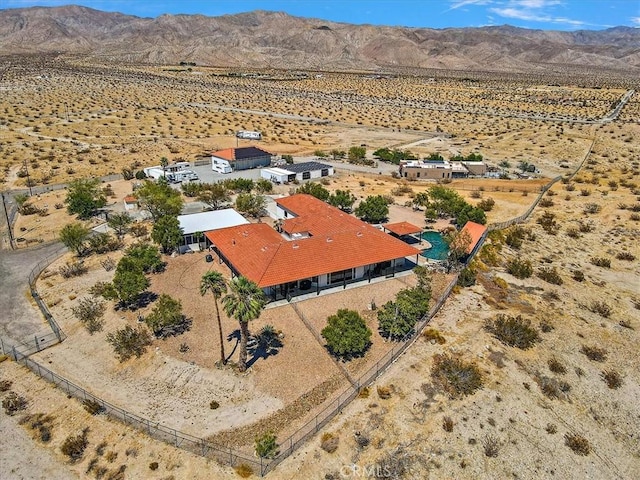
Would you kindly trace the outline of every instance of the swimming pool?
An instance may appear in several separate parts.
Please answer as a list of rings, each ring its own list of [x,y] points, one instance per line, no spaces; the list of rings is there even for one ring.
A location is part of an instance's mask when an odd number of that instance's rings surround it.
[[[439,232],[431,231],[426,231],[422,233],[422,238],[431,244],[431,248],[422,251],[421,255],[424,257],[435,260],[446,260],[448,255],[449,247],[443,237]]]

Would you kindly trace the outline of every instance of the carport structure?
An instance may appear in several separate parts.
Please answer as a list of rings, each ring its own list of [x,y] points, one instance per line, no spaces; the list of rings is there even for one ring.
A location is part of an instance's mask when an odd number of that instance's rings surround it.
[[[415,243],[417,242],[422,243],[422,228],[408,222],[404,221],[400,222],[383,224],[382,226],[385,232],[403,240],[408,243]]]

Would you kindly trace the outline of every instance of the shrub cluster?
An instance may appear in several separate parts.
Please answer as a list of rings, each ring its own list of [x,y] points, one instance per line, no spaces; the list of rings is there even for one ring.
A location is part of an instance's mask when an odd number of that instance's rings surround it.
[[[527,349],[533,346],[536,342],[540,341],[540,337],[536,328],[532,326],[530,320],[522,318],[520,315],[514,316],[499,314],[492,320],[487,320],[485,324],[485,329],[491,333],[504,344],[522,349]]]
[[[151,344],[151,337],[148,332],[144,327],[140,326],[136,329],[128,325],[123,328],[107,335],[107,340],[112,346],[121,363],[135,355],[138,359],[142,354],[146,352],[146,347]]]
[[[445,354],[437,354],[433,356],[434,363],[431,373],[434,385],[453,398],[460,397],[472,394],[483,386],[483,379],[479,368],[475,363],[467,362],[459,358]]]
[[[380,334],[384,337],[399,341],[412,332],[417,322],[428,312],[430,296],[428,291],[418,287],[402,289],[397,295],[395,301],[389,301],[380,308],[377,313]]]
[[[65,278],[69,278],[73,277],[80,276],[88,272],[88,267],[85,266],[83,262],[79,261],[69,262],[59,268],[60,274]]]
[[[574,434],[566,433],[565,436],[565,445],[566,445],[577,454],[585,456],[589,454],[591,450],[588,440],[584,437],[578,434]]]
[[[592,346],[582,345],[581,350],[582,353],[587,356],[590,360],[600,362],[605,362],[607,355],[607,351],[604,349],[596,346]]]
[[[537,272],[538,277],[547,282],[556,285],[562,285],[563,281],[555,267],[541,267]]]
[[[605,268],[609,268],[611,267],[611,263],[610,259],[603,257],[592,257],[590,260],[591,263],[596,266]]]
[[[533,273],[533,268],[531,262],[527,260],[522,260],[519,256],[508,261],[507,266],[507,272],[517,278],[522,279],[529,278]]]
[[[82,458],[85,450],[88,445],[88,441],[87,437],[89,429],[85,428],[81,434],[68,436],[65,440],[61,447],[61,450],[64,455],[68,456],[71,462],[74,463]]]
[[[104,325],[103,317],[106,309],[105,303],[97,298],[95,297],[85,297],[80,299],[77,305],[71,309],[74,316],[83,324],[90,334],[101,331]]]

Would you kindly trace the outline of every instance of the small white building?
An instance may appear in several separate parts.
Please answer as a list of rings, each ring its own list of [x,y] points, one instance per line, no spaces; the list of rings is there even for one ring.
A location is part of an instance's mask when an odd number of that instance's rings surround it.
[[[175,173],[188,171],[191,166],[189,162],[177,162],[174,164],[168,165],[164,168],[160,165],[149,167],[144,168],[143,170],[146,176],[156,180],[164,176],[169,177],[170,175]]]
[[[192,214],[180,215],[177,217],[184,237],[183,245],[194,250],[199,250],[201,242],[205,243],[206,239],[203,234],[199,239],[196,232],[203,232],[225,228],[249,223],[249,221],[232,208],[225,209]]]
[[[138,200],[135,196],[131,195],[127,195],[124,199],[124,205],[125,211],[137,210],[138,206]]]
[[[311,162],[288,164],[281,167],[270,167],[261,169],[261,177],[276,183],[285,183],[292,182],[296,180],[300,181],[316,179],[334,175],[334,168],[330,165],[325,164],[318,162],[311,161]]]

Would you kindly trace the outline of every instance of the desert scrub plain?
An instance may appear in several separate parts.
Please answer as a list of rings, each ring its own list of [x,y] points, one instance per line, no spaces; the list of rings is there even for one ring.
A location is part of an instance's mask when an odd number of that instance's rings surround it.
[[[475,262],[476,283],[453,294],[426,334],[381,378],[271,475],[275,478],[358,478],[361,471],[392,472],[391,478],[633,478],[640,469],[637,349],[640,272],[638,266],[640,151],[637,144],[639,103],[634,95],[615,123],[598,126],[489,115],[473,100],[474,113],[428,109],[423,111],[416,135],[385,146],[432,138],[437,127],[456,136],[441,145],[442,151],[481,152],[493,162],[527,160],[540,166],[547,175],[571,173],[584,157],[594,139],[593,150],[576,176],[557,183],[525,226],[494,234]],[[281,84],[264,80],[214,77],[224,95],[197,86],[201,79],[184,81],[185,74],[149,68],[122,69],[111,79],[103,67],[58,66],[68,85],[77,82],[77,95],[98,116],[86,122],[103,131],[109,142],[90,129],[76,139],[55,120],[50,126],[51,139],[34,137],[27,116],[2,126],[3,148],[10,150],[9,182],[21,183],[16,174],[23,157],[45,144],[47,152],[69,147],[60,158],[85,172],[116,172],[138,160],[143,165],[157,163],[158,156],[185,157],[207,149],[240,127],[270,131],[257,122],[285,121],[274,116],[220,110],[219,118],[229,114],[229,131],[211,140],[210,128],[188,141],[168,132],[173,118],[175,132],[198,128],[214,114],[193,108],[193,126],[181,124],[182,109],[153,106],[153,118],[134,105],[128,107],[137,120],[123,119],[116,102],[139,81],[149,82],[137,92],[144,104],[194,101],[189,88],[197,89],[202,100],[249,109],[253,99],[246,92],[258,92],[273,103],[260,109],[288,115],[312,114],[304,101],[286,102],[293,84],[319,85],[306,92],[311,104],[338,105],[357,89],[358,95],[396,79],[372,79],[333,74]],[[42,446],[53,464],[82,478],[104,478],[105,474],[135,478],[235,478],[236,472],[150,440],[117,423],[84,411],[82,406],[14,364],[2,362],[0,379],[12,382],[9,389],[28,399],[26,409],[6,420],[35,437],[34,443],[15,442],[16,453]],[[184,410],[171,413],[189,429],[191,410],[208,407],[211,396],[191,397],[183,376],[164,350],[178,350],[179,336],[121,367],[111,357],[108,367],[116,372],[111,395],[117,396],[117,380],[133,379],[142,372],[156,371],[140,389],[153,392],[160,382],[171,383]],[[385,117],[371,101],[371,108],[344,109],[344,117],[325,125],[286,118],[287,123],[304,137],[311,128],[327,129],[326,146],[295,137],[282,138],[282,145],[296,152],[335,148],[335,138],[365,138],[367,132],[384,130],[389,138],[417,131],[408,123],[399,134],[381,123]],[[488,221],[502,221],[505,209],[516,203],[513,215],[523,212],[536,194],[522,194],[523,184],[508,182],[515,190],[494,192],[491,185],[464,184],[469,200],[501,196]],[[390,190],[401,184],[389,178],[345,174],[333,186],[347,185],[360,195],[372,189]],[[256,390],[253,379],[228,378],[215,392],[251,400]],[[53,292],[48,300],[61,311],[81,294],[81,279],[67,291]],[[381,112],[400,110],[418,115],[415,106],[400,107],[394,87],[380,95]],[[434,85],[432,98],[456,98],[466,82],[475,88],[479,82],[447,77],[442,80],[453,92],[443,96]],[[571,107],[581,118],[595,113],[552,102],[533,112],[565,116]],[[83,456],[73,460],[62,448],[67,438],[81,439],[88,426]],[[64,344],[41,354],[42,361],[56,363],[70,353]],[[481,380],[467,388],[457,382],[460,366],[478,374]],[[254,411],[278,408],[276,387]],[[80,326],[64,325],[73,334],[83,335],[87,349],[101,338],[88,336]],[[308,341],[286,335],[284,349],[273,360]],[[24,115],[40,80],[34,77],[22,100]],[[505,88],[504,113],[534,108],[509,102],[509,89]],[[212,380],[195,365],[186,375],[205,385]],[[85,78],[104,83],[87,101]],[[599,116],[609,111],[605,89],[590,89],[593,97],[604,95]],[[58,111],[66,123],[65,98],[59,90]],[[123,315],[110,318],[111,326],[136,321]],[[201,349],[191,347],[184,355],[198,363]],[[103,96],[115,105],[108,113],[99,109]],[[396,208],[411,198],[409,194],[396,195]],[[81,161],[74,152],[79,148],[90,148]],[[486,109],[500,107],[491,93]],[[82,375],[83,364],[72,364],[76,376]],[[319,107],[312,113],[322,120],[327,113]],[[425,187],[413,181],[408,186],[416,192]],[[628,85],[610,87],[620,95]],[[159,404],[160,413],[168,416],[171,410]],[[442,365],[453,367],[449,375],[443,375]],[[176,264],[178,273],[193,266]],[[266,145],[278,145],[267,133]],[[91,139],[89,147],[72,143]],[[295,325],[287,312],[282,321]],[[42,175],[43,159],[34,170]],[[39,108],[50,108],[42,96]],[[135,140],[139,152],[129,151]],[[345,130],[361,130],[357,137]],[[82,70],[83,80],[73,79]],[[427,142],[424,152],[434,151]]]

